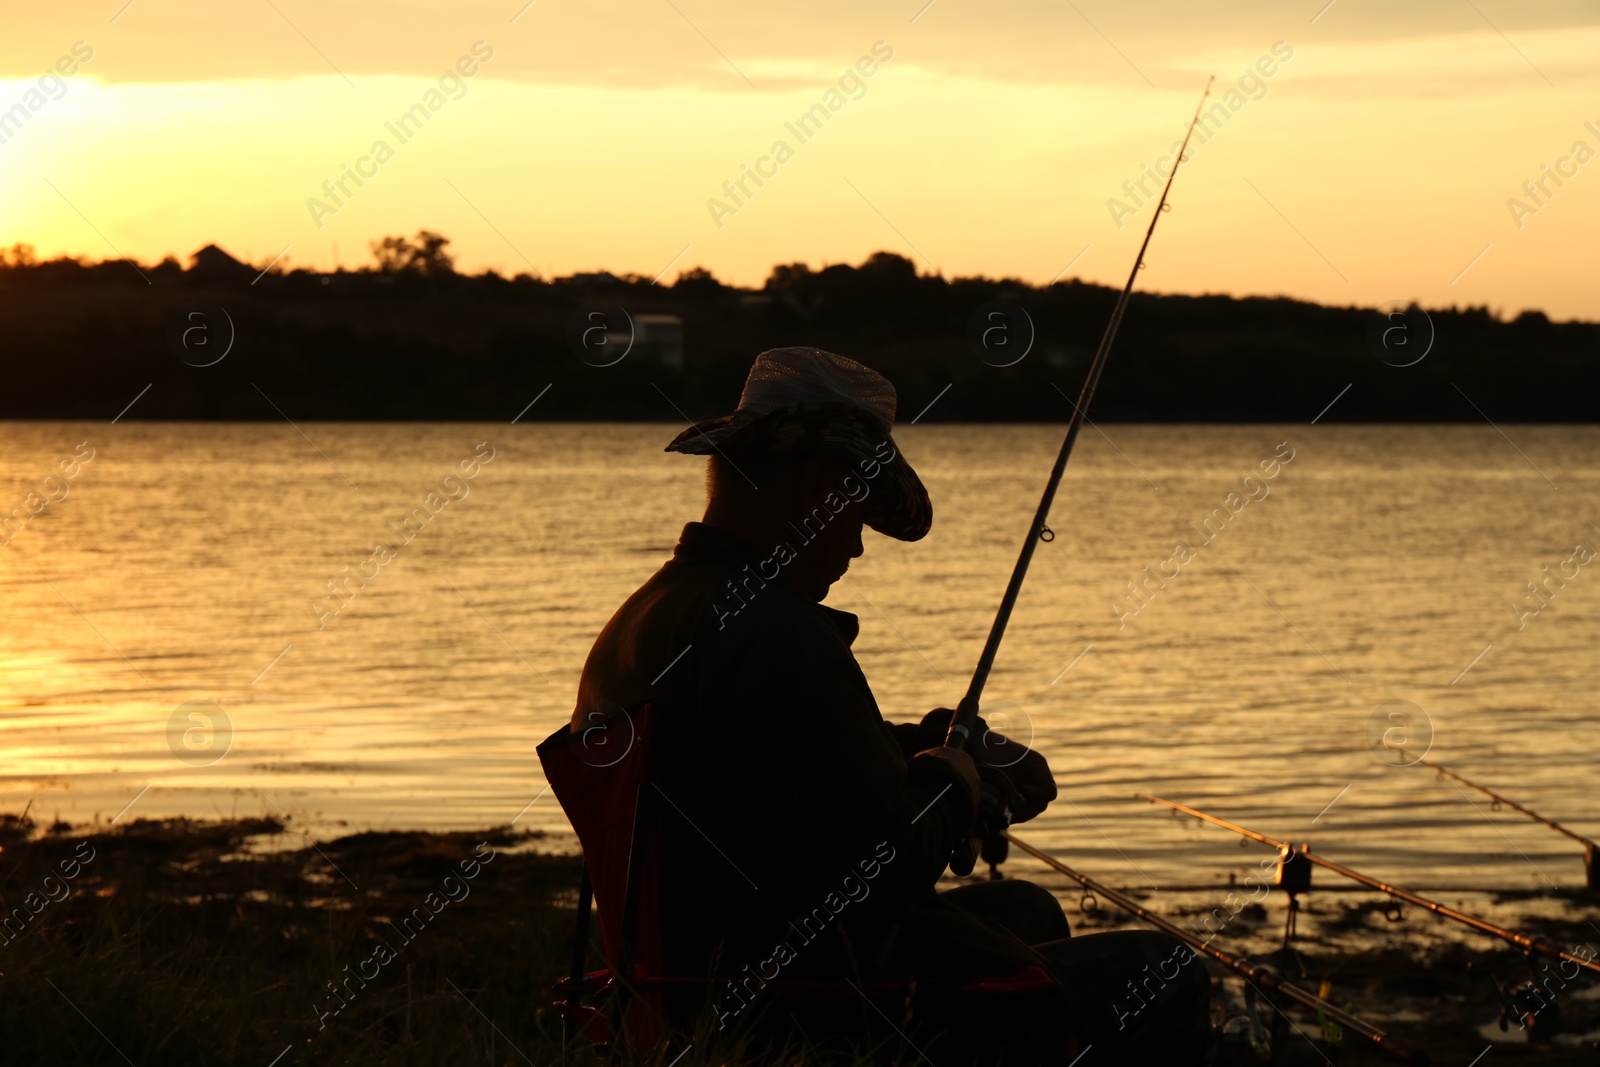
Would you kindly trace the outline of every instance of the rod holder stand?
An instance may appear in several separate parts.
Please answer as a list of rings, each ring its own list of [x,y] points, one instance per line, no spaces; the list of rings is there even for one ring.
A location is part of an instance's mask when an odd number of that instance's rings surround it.
[[[1279,849],[1275,884],[1292,898],[1312,889],[1312,864],[1301,854],[1309,850],[1309,844],[1301,844],[1297,850],[1286,846]]]

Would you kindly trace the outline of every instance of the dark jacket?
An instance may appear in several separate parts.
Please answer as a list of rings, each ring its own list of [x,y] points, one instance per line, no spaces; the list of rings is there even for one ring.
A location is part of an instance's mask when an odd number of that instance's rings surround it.
[[[909,757],[942,742],[941,724],[892,726],[884,721],[850,647],[859,629],[856,616],[808,601],[786,584],[770,556],[732,534],[697,522],[686,525],[672,558],[619,608],[595,641],[582,675],[573,723],[579,729],[609,712],[651,701],[656,709],[654,802],[661,850],[663,934],[667,969],[678,974],[721,974],[781,970],[788,976],[905,973],[895,948],[898,934],[919,909],[939,911],[934,885],[971,817],[968,797],[936,760]]]

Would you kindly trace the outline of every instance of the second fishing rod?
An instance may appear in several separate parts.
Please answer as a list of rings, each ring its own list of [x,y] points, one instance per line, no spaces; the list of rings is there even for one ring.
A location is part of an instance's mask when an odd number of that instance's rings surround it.
[[[1179,168],[1186,159],[1189,144],[1214,78],[1208,81],[1178,152],[1148,226],[1126,283],[1119,295],[1088,372],[1058,454],[965,695],[954,710],[945,743],[948,747],[965,748],[977,723],[983,691],[1038,542],[1050,538],[1047,518],[1066,466],[1111,351],[1139,271],[1144,267],[1144,256],[1161,215],[1168,210],[1167,198]],[[949,867],[957,875],[969,874],[975,865],[977,856],[969,841],[956,848]],[[1001,825],[989,828],[993,841],[1002,841],[993,832],[1003,829],[1008,817],[1001,811],[997,820]]]
[[[1508,807],[1547,827],[1560,833],[1584,846],[1584,857],[1586,886],[1591,891],[1600,892],[1600,844],[1552,819],[1540,814],[1510,798],[1422,755],[1414,755],[1404,747],[1394,747],[1395,751],[1414,765],[1419,764],[1433,769],[1441,776],[1450,778],[1490,797],[1493,801],[1495,810],[1502,806]]]
[[[1586,958],[1532,936],[1502,927],[1380,880],[1311,852],[1307,846],[1296,848],[1289,842],[1279,840],[1200,810],[1147,792],[1137,792],[1136,797],[1221,827],[1277,849],[1282,857],[1292,857],[1318,865],[1349,879],[1514,945],[1525,953],[1563,961],[1594,973],[1600,973],[1600,964],[1592,958]],[[1301,891],[1310,888],[1308,879]]]

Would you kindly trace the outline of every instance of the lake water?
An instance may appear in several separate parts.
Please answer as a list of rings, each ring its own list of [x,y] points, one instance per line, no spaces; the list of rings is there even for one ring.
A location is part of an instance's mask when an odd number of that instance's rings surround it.
[[[0,711],[5,729],[0,808],[77,823],[146,817],[284,813],[313,835],[363,828],[567,827],[541,776],[533,747],[568,715],[588,644],[619,602],[654,571],[703,502],[701,463],[660,451],[677,427],[665,425],[194,425],[126,423],[0,425],[0,512],[54,498],[24,524],[14,519],[0,561]],[[1543,571],[1572,573],[1578,543],[1600,548],[1600,428],[1597,427],[1110,427],[1085,430],[1067,476],[987,691],[991,717],[1045,752],[1063,793],[1027,836],[1117,885],[1214,883],[1270,854],[1132,799],[1143,788],[1207,809],[1408,886],[1537,888],[1581,884],[1581,853],[1575,844],[1419,767],[1393,767],[1372,747],[1373,718],[1409,708],[1411,737],[1437,759],[1588,835],[1600,836],[1595,770],[1600,760],[1600,563],[1579,568],[1536,614],[1509,607]],[[828,602],[862,616],[857,654],[889,719],[911,719],[961,696],[1060,437],[1059,427],[917,427],[898,435],[936,500],[934,532],[914,546],[875,537]],[[1146,566],[1172,575],[1137,602],[1122,596]],[[417,507],[409,540],[387,561],[373,553]],[[376,575],[341,601],[326,592],[348,569]],[[215,707],[232,726],[211,735],[189,712]]]

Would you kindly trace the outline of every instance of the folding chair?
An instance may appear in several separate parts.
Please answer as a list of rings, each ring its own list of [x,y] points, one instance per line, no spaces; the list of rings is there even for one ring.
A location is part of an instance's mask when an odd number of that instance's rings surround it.
[[[619,1038],[617,1021],[584,1000],[613,996],[622,1039],[633,1049],[647,1052],[667,1037],[675,1020],[668,1011],[668,994],[699,994],[703,1003],[727,977],[712,975],[670,975],[665,973],[660,920],[660,836],[654,828],[661,809],[650,781],[661,715],[654,705],[645,704],[630,710],[620,710],[582,730],[561,727],[536,748],[548,782],[579,838],[584,861],[570,974],[555,986],[565,1025],[601,1046]],[[909,981],[779,978],[766,982],[760,994],[767,1001],[812,1005],[843,1001],[848,1008],[864,999],[888,1020],[903,1011],[913,988]],[[1042,968],[1024,967],[1014,974],[963,984],[962,993],[998,994],[1035,992],[1055,984]],[[606,969],[585,971],[590,909],[598,910]]]

